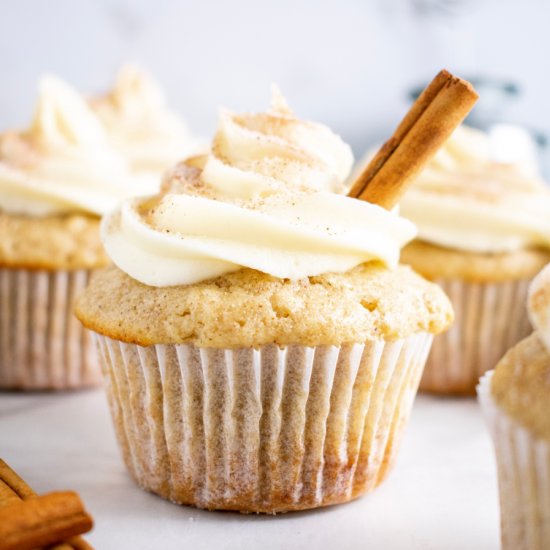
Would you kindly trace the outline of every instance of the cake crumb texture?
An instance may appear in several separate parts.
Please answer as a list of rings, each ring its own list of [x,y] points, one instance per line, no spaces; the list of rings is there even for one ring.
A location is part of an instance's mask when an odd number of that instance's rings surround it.
[[[0,210],[0,267],[51,270],[93,269],[107,265],[109,260],[104,251],[99,236],[99,218],[79,213],[41,217],[8,214]]]
[[[533,333],[507,352],[498,364],[493,375],[491,385],[491,392],[496,403],[512,418],[531,432],[536,438],[550,440],[550,416],[549,412],[550,396],[550,354],[538,337],[537,333]]]
[[[534,277],[550,260],[550,251],[535,248],[523,249],[512,252],[493,254],[483,254],[450,249],[431,244],[420,240],[415,240],[404,248],[401,255],[401,262],[410,266],[423,276],[431,280],[442,278],[447,279],[459,279],[472,282],[485,283],[510,281]]]
[[[372,261],[344,273],[330,273],[297,280],[279,279],[247,268],[194,285],[170,287],[150,287],[136,281],[115,267],[110,267],[95,274],[90,285],[77,301],[76,314],[87,328],[113,339],[141,345],[188,343],[203,347],[225,348],[256,347],[274,343],[280,345],[299,344],[309,346],[360,343],[369,340],[395,340],[420,332],[438,333],[448,328],[453,318],[452,306],[441,288],[428,282],[407,267],[401,266],[392,271]]]

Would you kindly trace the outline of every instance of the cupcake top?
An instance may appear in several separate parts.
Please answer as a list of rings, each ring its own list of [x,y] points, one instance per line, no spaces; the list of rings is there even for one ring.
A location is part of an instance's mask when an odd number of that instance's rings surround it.
[[[342,188],[352,163],[352,155],[348,146],[324,125],[297,120],[279,95],[275,94],[271,110],[266,113],[238,115],[223,112],[209,155],[203,159],[180,165],[167,176],[160,194],[151,198],[128,201],[102,222],[102,236],[106,251],[116,265],[136,280],[152,286],[167,286],[191,284],[245,268],[253,269],[279,278],[296,279],[328,272],[344,272],[364,262],[376,260],[390,267],[397,266],[401,247],[415,236],[415,227],[408,221],[378,206],[335,193]]]
[[[90,99],[90,105],[103,124],[115,148],[128,160],[135,171],[143,171],[161,174],[167,169],[196,149],[197,145],[179,116],[168,109],[165,98],[159,86],[152,77],[135,65],[126,65],[119,71],[112,90],[105,95]]]
[[[545,267],[533,281],[530,288],[528,300],[528,310],[530,319],[533,326],[538,334],[540,339],[545,343],[549,351],[550,349],[550,264]]]
[[[532,335],[523,340],[509,351],[501,360],[494,371],[491,382],[491,393],[494,400],[510,417],[533,433],[535,437],[546,440],[550,440],[550,414],[548,414],[548,407],[550,396],[550,352],[541,339],[539,334],[536,330]]]
[[[406,268],[398,265],[400,248],[416,234],[412,223],[380,207],[339,194],[353,161],[350,148],[324,125],[297,120],[280,95],[275,92],[271,109],[265,113],[237,115],[223,111],[209,156],[192,158],[176,167],[164,180],[160,195],[128,201],[101,222],[104,246],[116,266],[97,275],[77,303],[76,315],[89,328],[109,337],[146,346],[158,343],[185,343],[218,348],[260,346],[266,344],[336,345],[373,339],[400,339],[419,332],[438,333],[449,326],[453,311],[443,291]]]
[[[244,269],[191,285],[164,287],[150,287],[140,283],[114,266],[95,274],[89,286],[76,303],[76,315],[87,328],[111,338],[144,346],[156,344],[192,344],[203,347],[227,348],[260,346],[274,343],[282,346],[296,344],[312,346],[364,342],[368,340],[396,340],[421,332],[436,334],[447,329],[453,318],[452,308],[444,292],[403,265],[391,271],[377,262],[368,262],[344,273],[330,273],[294,280],[277,278],[254,270]]]
[[[59,79],[49,75],[40,81],[38,102],[31,125],[27,130],[10,132],[0,135],[0,211],[11,215],[42,216],[60,215],[77,212],[99,216],[110,210],[121,200],[130,196],[153,192],[159,185],[154,177],[132,173],[125,159],[113,149],[100,122],[82,98],[68,85]]]
[[[480,254],[497,254],[535,247],[550,249],[550,190],[544,182],[523,165],[498,163],[492,160],[489,136],[477,130],[463,126],[458,128],[417,180],[409,189],[401,203],[401,214],[416,223],[419,231],[419,239],[441,247]]]
[[[548,405],[550,401],[550,264],[532,281],[528,301],[529,315],[535,330],[533,334],[522,341],[508,352],[498,364],[492,377],[491,390],[496,403],[504,409],[511,417],[534,433],[539,438],[550,440],[550,414],[548,414]]]

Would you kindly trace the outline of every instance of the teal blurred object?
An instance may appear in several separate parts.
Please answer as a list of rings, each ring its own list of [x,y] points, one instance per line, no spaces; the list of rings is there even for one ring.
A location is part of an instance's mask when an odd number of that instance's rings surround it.
[[[530,140],[533,151],[542,176],[550,182],[550,146],[548,136],[541,130],[531,127],[511,118],[508,114],[511,106],[521,98],[522,90],[518,84],[510,80],[485,77],[472,77],[467,79],[472,83],[478,92],[480,97],[475,107],[465,120],[466,124],[484,131],[490,134],[497,133],[501,134],[505,133],[524,147],[529,147],[528,140]],[[408,93],[409,100],[415,100],[426,85],[413,87]]]

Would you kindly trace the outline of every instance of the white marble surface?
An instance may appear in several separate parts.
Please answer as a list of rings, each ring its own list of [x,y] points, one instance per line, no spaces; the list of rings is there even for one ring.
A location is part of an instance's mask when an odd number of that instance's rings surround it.
[[[32,395],[0,393],[0,455],[9,463],[39,492],[66,489],[78,490],[96,521],[95,529],[86,537],[99,550],[136,550],[189,548],[194,550],[299,549],[356,549],[489,550],[498,548],[498,516],[495,468],[491,445],[476,402],[472,399],[445,400],[424,396],[417,398],[412,417],[396,467],[386,482],[375,492],[349,504],[316,511],[275,516],[244,516],[234,513],[214,513],[173,505],[138,488],[126,474],[116,445],[104,394],[100,390],[60,395]]]

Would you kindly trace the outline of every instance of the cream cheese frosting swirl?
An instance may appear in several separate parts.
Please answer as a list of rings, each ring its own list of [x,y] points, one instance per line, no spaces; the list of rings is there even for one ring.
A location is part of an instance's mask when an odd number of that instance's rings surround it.
[[[114,146],[130,163],[134,170],[161,173],[196,150],[198,145],[179,116],[168,109],[165,98],[159,86],[150,75],[135,65],[124,65],[117,75],[113,89],[104,96],[90,99],[90,105],[103,124]]]
[[[377,260],[391,267],[398,263],[400,248],[415,236],[414,224],[380,207],[332,192],[341,189],[353,161],[350,148],[324,125],[297,120],[276,92],[272,107],[267,113],[239,115],[222,112],[211,152],[199,168],[191,166],[196,159],[180,165],[166,178],[161,195],[126,202],[102,222],[102,236],[106,251],[117,266],[139,282],[154,286],[168,286],[194,283],[246,267],[281,278],[297,279],[328,272],[343,272],[367,261]]]
[[[0,209],[8,213],[40,216],[62,214],[75,211],[101,215],[113,209],[118,202],[130,196],[149,194],[159,188],[155,177],[132,174],[127,163],[111,146],[99,121],[76,91],[56,77],[48,76],[40,81],[38,103],[30,129],[23,132],[9,132],[0,136]]]
[[[412,220],[418,227],[420,239],[443,247],[479,253],[502,253],[529,247],[550,247],[550,190],[546,184],[519,165],[498,163],[491,159],[489,137],[482,132],[462,126],[453,135],[407,192],[400,205],[402,215]]]

